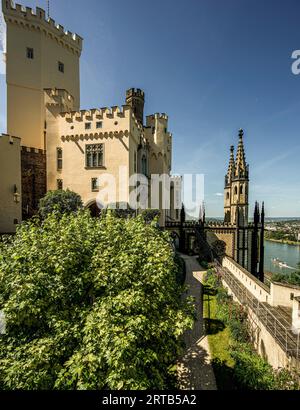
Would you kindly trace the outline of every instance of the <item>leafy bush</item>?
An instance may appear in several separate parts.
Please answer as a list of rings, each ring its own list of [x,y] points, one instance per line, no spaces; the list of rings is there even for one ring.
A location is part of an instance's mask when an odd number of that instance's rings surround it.
[[[214,288],[217,290],[218,290],[221,284],[220,283],[219,277],[216,274],[214,270],[215,269],[208,269],[205,275],[204,280],[204,284],[207,286],[211,286],[209,287]]]
[[[249,390],[269,390],[273,389],[276,383],[274,373],[272,367],[264,359],[254,352],[248,344],[235,343],[231,351],[231,355],[235,361],[234,371],[234,375],[240,385]]]
[[[119,202],[115,203],[111,203],[107,205],[107,207],[102,209],[101,211],[101,215],[104,216],[108,213],[109,213],[114,216],[120,218],[131,218],[135,216],[136,216],[136,212],[134,209],[130,208],[129,204],[126,202]]]
[[[182,257],[180,257],[176,252],[175,257],[175,262],[177,266],[177,270],[176,277],[177,283],[181,286],[184,284],[186,276],[186,267],[185,262]]]
[[[204,260],[202,261],[200,261],[200,265],[205,269],[208,269],[208,262]]]
[[[153,221],[155,218],[159,217],[160,213],[160,210],[156,209],[146,209],[142,211],[141,210],[141,215],[145,221],[149,223]]]
[[[0,389],[161,389],[169,387],[170,371],[180,352],[180,338],[185,329],[192,327],[194,307],[190,300],[180,300],[181,288],[176,281],[176,268],[168,233],[157,229],[155,224],[146,224],[142,217],[127,219],[117,218],[109,213],[104,217],[93,219],[87,211],[61,215],[53,212],[40,224],[33,221],[21,225],[11,242],[7,241],[0,245],[0,309],[6,313],[6,334],[0,338]]]
[[[288,274],[274,273],[272,276],[272,280],[276,282],[287,283],[287,284],[296,285],[300,286],[300,271],[295,271],[297,272],[286,273]]]
[[[61,214],[75,212],[82,208],[83,204],[80,196],[76,193],[72,191],[68,190],[57,190],[55,191],[50,191],[40,200],[39,207],[39,212],[40,216],[44,219],[50,214],[55,211]]]

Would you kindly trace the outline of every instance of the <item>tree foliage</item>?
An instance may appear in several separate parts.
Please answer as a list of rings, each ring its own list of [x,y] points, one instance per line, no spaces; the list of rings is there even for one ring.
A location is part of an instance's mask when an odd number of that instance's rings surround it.
[[[22,224],[13,240],[2,243],[0,249],[0,307],[6,314],[6,334],[0,338],[0,389],[126,389],[167,388],[171,369],[180,351],[179,335],[192,326],[193,303],[189,300],[181,301],[181,288],[176,281],[177,270],[168,233],[157,229],[155,223],[147,224],[142,217],[127,219],[115,217],[109,213],[101,218],[94,219],[86,212],[60,215],[54,211],[40,224],[34,221]]]
[[[39,207],[39,213],[43,219],[47,217],[51,212],[56,211],[61,214],[75,212],[83,207],[83,204],[80,195],[72,191],[68,190],[57,190],[53,191],[48,191],[46,195],[40,200]]]

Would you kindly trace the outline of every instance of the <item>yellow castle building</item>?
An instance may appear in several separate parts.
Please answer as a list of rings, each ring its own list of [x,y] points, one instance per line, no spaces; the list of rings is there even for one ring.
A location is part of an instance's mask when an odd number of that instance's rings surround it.
[[[48,190],[69,189],[79,193],[85,206],[91,208],[93,213],[97,209],[96,199],[99,188],[99,177],[105,174],[111,174],[117,182],[116,202],[129,204],[132,187],[123,183],[136,173],[144,175],[150,192],[152,174],[166,174],[171,176],[172,136],[168,129],[168,117],[165,113],[148,115],[144,123],[144,108],[145,96],[142,90],[133,88],[127,89],[124,105],[120,107],[109,107],[80,110],[80,83],[79,70],[83,39],[78,35],[65,30],[63,26],[56,24],[53,19],[47,18],[44,10],[38,7],[34,11],[28,7],[24,7],[9,0],[2,0],[2,9],[7,28],[6,73],[7,89],[7,136],[0,137],[0,148],[5,155],[6,138],[20,139],[20,149],[10,161],[11,167],[19,167],[21,177],[20,202],[23,218],[31,217],[37,210],[39,200]],[[171,208],[163,211],[161,198],[158,205],[161,211],[160,223],[164,225],[166,219],[174,220],[179,218],[179,211],[174,209],[173,189],[181,179],[177,177],[171,177]],[[10,217],[9,227],[0,223],[0,232],[13,231],[16,221],[20,222],[20,208]],[[1,163],[0,179],[8,170],[8,164]],[[151,196],[149,192],[148,204],[151,208]],[[17,181],[11,181],[12,186],[18,186]],[[3,210],[0,206],[3,217],[0,221],[6,218]],[[107,198],[103,205],[110,203],[110,198]],[[2,192],[1,180],[1,197],[9,194]],[[12,200],[15,193],[13,188]]]

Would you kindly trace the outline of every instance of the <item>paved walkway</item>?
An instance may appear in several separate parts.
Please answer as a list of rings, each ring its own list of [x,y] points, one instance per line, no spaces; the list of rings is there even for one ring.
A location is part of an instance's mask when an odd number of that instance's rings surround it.
[[[188,330],[184,335],[184,339],[186,347],[183,355],[179,361],[177,369],[178,371],[180,389],[193,390],[217,390],[216,385],[215,378],[212,367],[210,363],[210,357],[207,337],[205,336],[203,326],[202,301],[202,286],[201,281],[205,272],[198,263],[195,257],[191,256],[181,255],[185,261],[186,265],[186,283],[189,287],[187,295],[195,297],[195,302],[197,315],[197,319],[192,330]]]

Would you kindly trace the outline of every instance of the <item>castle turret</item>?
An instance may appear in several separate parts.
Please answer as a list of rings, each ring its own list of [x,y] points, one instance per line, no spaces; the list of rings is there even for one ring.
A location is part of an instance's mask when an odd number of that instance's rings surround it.
[[[48,19],[44,10],[38,7],[35,11],[28,7],[24,7],[19,4],[14,4],[9,0],[2,0],[2,9],[7,31],[6,78],[7,86],[7,128],[9,134],[16,135],[22,139],[22,145],[39,149],[45,149],[45,144],[47,129],[45,121],[44,88],[56,88],[66,90],[74,99],[74,109],[78,110],[80,106],[79,60],[82,48],[82,38],[76,34],[66,31],[64,27],[56,23],[52,18]]]
[[[140,89],[131,88],[126,91],[126,104],[132,107],[135,116],[139,123],[143,125],[144,109],[145,96],[143,91]]]

